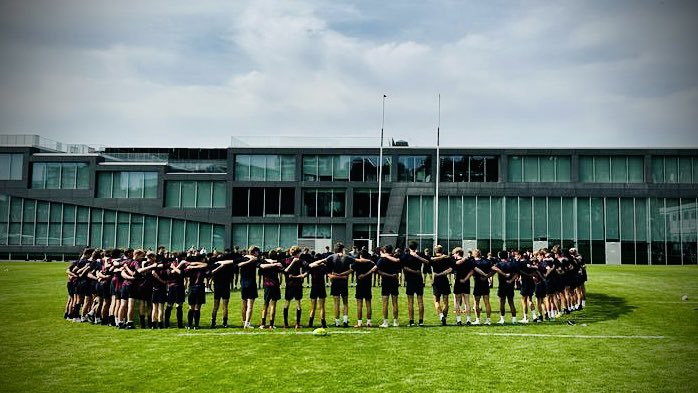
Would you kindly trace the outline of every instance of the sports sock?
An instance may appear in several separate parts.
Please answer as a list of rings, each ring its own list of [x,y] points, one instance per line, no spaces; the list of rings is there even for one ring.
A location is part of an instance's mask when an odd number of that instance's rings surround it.
[[[183,326],[183,311],[181,306],[178,306],[176,310],[176,316],[179,329],[180,328]]]
[[[383,319],[383,325],[388,325],[388,320],[387,319]]]
[[[343,317],[343,321],[344,323],[348,323],[348,315],[344,315]]]
[[[152,318],[153,317],[149,314],[147,318],[148,327],[150,327],[154,326],[153,323]]]
[[[327,328],[326,319],[321,319],[321,325],[323,328]]]
[[[338,326],[339,326],[340,323],[340,319],[339,318],[335,318],[335,325]]]
[[[262,326],[266,325],[266,319],[264,316],[261,320],[261,325],[264,325]]]
[[[439,313],[439,319],[443,319],[444,318],[444,314],[443,313]]]
[[[367,319],[367,324],[369,327],[372,323],[372,320],[371,319]]]
[[[188,326],[192,328],[193,322],[194,311],[190,309],[189,311],[188,309],[188,314],[187,318]]]
[[[171,306],[167,306],[165,310],[165,326],[168,327],[169,327],[169,323],[171,318],[172,308]]]
[[[274,319],[271,319],[269,325],[270,327],[274,327]]]
[[[360,319],[358,320],[357,321],[357,326],[362,326],[362,320]]]
[[[224,325],[222,326],[227,326],[228,324],[228,320],[227,318],[223,318],[222,324]]]
[[[462,322],[462,317],[459,315],[457,315],[456,318],[456,322]]]
[[[297,309],[296,312],[296,325],[300,325],[301,321],[301,315],[302,311],[301,309]]]
[[[141,328],[146,328],[146,321],[145,316],[141,315],[140,314],[139,319]]]
[[[284,324],[285,327],[288,326],[288,308],[284,308],[283,310]]]
[[[195,310],[194,313],[194,325],[195,327],[199,327],[200,317],[200,310]]]
[[[311,327],[313,327],[314,319],[314,317],[310,317],[309,320],[308,326]]]

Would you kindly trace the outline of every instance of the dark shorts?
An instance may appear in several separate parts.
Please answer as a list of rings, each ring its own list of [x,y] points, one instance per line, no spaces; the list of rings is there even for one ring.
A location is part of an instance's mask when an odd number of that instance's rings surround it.
[[[514,298],[515,286],[512,284],[502,284],[500,283],[498,287],[497,294],[498,297]]]
[[[166,288],[162,287],[164,288],[154,288],[152,291],[151,302],[155,304],[163,304],[167,302],[167,292]]]
[[[555,294],[557,291],[554,285],[555,285],[553,281],[551,280],[546,280],[545,282],[546,294],[549,295]]]
[[[486,280],[479,280],[475,279],[474,284],[473,295],[478,297],[483,296],[489,296],[490,292],[489,282]]]
[[[325,299],[327,296],[326,288],[323,284],[318,286],[312,286],[310,290],[310,299],[316,299],[320,298],[321,299]]]
[[[421,281],[409,281],[409,279],[406,283],[406,293],[408,296],[412,296],[416,295],[419,296],[423,296],[424,292],[424,283]]]
[[[193,285],[189,287],[188,300],[188,305],[200,305],[205,304],[205,286],[201,284],[196,284],[198,285]]]
[[[97,281],[91,281],[90,284],[90,294],[94,296],[100,296],[102,295],[101,286],[99,282]]]
[[[470,285],[470,280],[468,280],[464,283],[461,283],[459,279],[456,279],[453,288],[453,293],[456,294],[470,294],[471,290]]]
[[[439,298],[445,295],[449,295],[451,294],[451,290],[450,283],[446,280],[438,280],[440,281],[436,281],[432,284],[432,288],[433,294],[435,298]]]
[[[545,298],[547,290],[546,289],[546,285],[544,281],[541,281],[535,285],[535,296],[540,299]]]
[[[230,283],[222,283],[218,284],[214,282],[213,293],[214,291],[214,299],[216,300],[220,299],[229,300],[230,298],[231,291],[230,290]]]
[[[88,281],[86,280],[81,280],[77,282],[77,286],[76,293],[79,295],[84,296],[88,296],[92,294],[92,287]]]
[[[427,264],[423,264],[422,272],[425,274],[432,274],[432,269],[431,265]]]
[[[185,297],[185,291],[183,286],[179,285],[169,285],[167,291],[167,302],[170,304],[180,304],[184,303]]]
[[[339,279],[341,280],[333,280],[332,279],[330,292],[331,296],[348,296],[348,282],[347,280],[343,280]]]
[[[137,299],[138,297],[137,291],[137,285],[133,285],[129,284],[131,285],[122,285],[120,293],[121,295],[121,299],[128,299],[132,298]]]
[[[277,301],[281,299],[281,294],[280,287],[278,286],[274,286],[270,287],[264,287],[264,291],[263,298],[265,303],[267,303],[271,301]]]
[[[531,297],[534,295],[535,289],[535,283],[527,281],[523,281],[521,285],[520,291],[520,295],[523,296],[527,297]]]
[[[152,286],[146,286],[139,286],[138,289],[136,298],[140,300],[147,301],[151,301],[152,295]]]
[[[355,297],[356,299],[360,299],[371,300],[372,298],[372,287],[370,282],[366,284],[363,284],[362,282],[358,284],[357,283]]]
[[[290,285],[292,286],[287,285],[285,288],[285,292],[284,296],[285,300],[290,300],[294,299],[297,300],[301,300],[303,297],[303,289],[302,285]]]
[[[241,299],[245,300],[248,299],[256,299],[258,296],[256,283],[252,285],[248,285],[248,286],[241,287],[240,294],[241,292]]]
[[[381,285],[381,296],[392,296],[390,295],[397,296],[398,294],[399,286],[399,282],[395,279],[391,278],[383,278]]]
[[[69,295],[72,296],[76,294],[76,284],[73,282],[68,282],[67,285],[67,290]]]
[[[97,282],[96,285],[96,295],[103,298],[111,296],[110,295],[109,282]]]

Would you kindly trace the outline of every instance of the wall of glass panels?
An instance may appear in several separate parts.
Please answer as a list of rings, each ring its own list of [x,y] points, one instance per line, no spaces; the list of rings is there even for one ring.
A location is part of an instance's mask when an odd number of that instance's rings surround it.
[[[295,181],[295,156],[291,155],[235,155],[235,181]]]
[[[398,181],[403,182],[431,182],[431,162],[432,160],[430,155],[426,155],[422,156],[398,156]]]
[[[112,172],[97,172],[97,198],[157,198],[158,176],[158,172],[137,172],[116,171]]]
[[[353,194],[353,217],[377,217],[378,209],[378,189],[354,189]],[[381,215],[383,218],[386,214],[389,198],[389,192],[383,191],[381,199]]]
[[[303,189],[303,216],[310,217],[345,217],[346,193],[344,189]]]
[[[591,183],[644,183],[644,160],[642,156],[579,156],[579,181]]]
[[[549,246],[559,244],[566,248],[577,247],[588,261],[594,263],[605,263],[606,242],[621,242],[622,263],[633,264],[696,264],[698,249],[697,223],[698,205],[695,198],[639,198],[491,197],[480,197],[440,197],[438,238],[440,244],[451,249],[462,244],[462,240],[475,240],[481,250],[496,252],[504,248],[532,250],[535,241],[547,242]],[[423,246],[431,243],[433,237],[434,215],[433,196],[408,196],[403,220],[404,224],[401,234],[406,241],[416,240]]]
[[[653,183],[698,183],[698,157],[676,156],[653,156],[651,168],[652,170],[652,179]]]
[[[571,160],[570,156],[508,156],[508,182],[570,182],[571,166]]]
[[[184,208],[226,208],[226,181],[166,181],[165,186],[165,207]]]
[[[440,182],[499,182],[499,161],[498,157],[492,156],[465,156],[447,155],[441,156],[440,177]]]
[[[269,187],[265,188],[259,187],[242,188],[237,187],[233,189],[233,216],[240,217],[282,216],[294,216],[294,210],[295,192],[294,188],[286,187],[279,188]]]
[[[23,154],[0,154],[0,180],[21,180],[23,171]]]
[[[303,181],[347,181],[370,182],[377,182],[379,173],[379,155],[361,156],[339,155],[303,155]],[[391,157],[383,155],[383,181],[390,181],[391,167]]]
[[[277,247],[288,248],[297,244],[298,238],[297,225],[293,224],[233,224],[233,245],[238,246],[243,249],[253,245],[259,246],[263,250],[270,250]]]
[[[32,170],[31,187],[34,189],[89,189],[89,167],[87,163],[73,162],[42,162],[40,163],[33,163]]]
[[[225,226],[213,224],[130,213],[22,198],[0,194],[0,245],[55,246],[89,246],[105,248],[122,247],[155,249],[159,244],[174,250],[184,250],[193,245],[201,247],[223,249],[225,242]]]

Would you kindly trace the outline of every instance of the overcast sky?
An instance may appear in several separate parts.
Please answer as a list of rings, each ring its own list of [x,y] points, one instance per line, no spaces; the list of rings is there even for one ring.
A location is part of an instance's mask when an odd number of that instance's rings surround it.
[[[412,145],[433,145],[437,119],[437,97],[440,92],[442,145],[527,147],[698,146],[698,1],[349,1],[145,1],[0,1],[0,134],[38,134],[64,142],[124,146],[166,146],[227,147],[233,135],[377,136],[380,132],[382,95],[386,93],[385,135],[408,140]]]

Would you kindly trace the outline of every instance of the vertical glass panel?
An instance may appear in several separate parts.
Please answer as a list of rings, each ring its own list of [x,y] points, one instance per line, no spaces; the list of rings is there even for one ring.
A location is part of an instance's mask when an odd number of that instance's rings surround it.
[[[234,188],[232,198],[233,196],[233,216],[239,217],[243,217],[248,216],[248,210],[249,188]]]
[[[620,203],[620,240],[625,241],[634,241],[634,231],[635,227],[634,218],[634,200],[631,198],[621,198]]]
[[[665,183],[664,176],[664,156],[652,156],[652,179],[653,183]]]
[[[212,208],[226,208],[226,182],[222,181],[213,181],[213,185]]]
[[[279,245],[284,248],[287,248],[297,244],[297,226],[292,224],[281,224],[280,227]]]
[[[470,157],[470,182],[484,182],[485,174],[485,162],[484,157],[476,156],[472,156],[474,157]]]
[[[421,224],[421,204],[419,196],[407,196],[407,233],[411,235],[420,233]]]
[[[697,226],[698,224],[696,214],[696,198],[684,198],[680,200],[681,208],[681,236],[682,244],[683,264],[698,264],[698,242]]]
[[[528,197],[519,197],[519,239],[531,241],[533,237],[533,208],[532,206],[533,202],[532,198]]]
[[[62,241],[61,245],[66,246],[75,246],[75,223],[64,223],[62,229]]]
[[[448,239],[449,225],[449,214],[448,197],[439,197],[438,216],[438,226],[437,231],[439,239]]]
[[[104,211],[102,234],[102,244],[103,248],[118,247],[116,241],[116,213],[113,211]]]
[[[335,181],[348,181],[351,163],[351,159],[350,156],[344,155],[340,155],[338,156],[334,156],[333,165],[333,176]]]
[[[76,207],[72,205],[64,205],[63,208],[63,222],[67,222],[74,223],[76,218]]]
[[[53,222],[49,224],[48,239],[48,245],[61,245],[61,234],[62,226],[60,222]],[[12,229],[10,226],[10,232]]]
[[[171,248],[174,250],[184,250],[188,249],[191,245],[186,245],[185,240],[185,221],[173,219],[171,226]]]
[[[591,240],[591,217],[590,202],[589,198],[577,198],[577,238],[580,240]]]
[[[383,182],[387,182],[391,181],[392,165],[392,158],[389,156],[385,156],[384,154],[383,161]]]
[[[279,224],[264,224],[264,244],[266,249],[270,249],[279,246]]]
[[[665,157],[665,183],[678,183],[678,161],[677,157]]]
[[[485,182],[499,182],[499,161],[497,157],[486,157],[485,160]]]
[[[281,163],[280,156],[276,155],[265,155],[266,161],[266,176],[265,180],[272,181],[281,181]]]
[[[491,197],[491,237],[494,239],[504,239],[503,226],[503,197]]]
[[[112,198],[112,172],[98,172],[97,179],[97,198]]]
[[[263,229],[263,225],[259,224],[250,224],[248,234],[248,241],[250,246],[254,245],[258,246],[264,250],[269,250],[264,244]]]
[[[540,156],[540,182],[556,182],[556,156]]]
[[[46,189],[56,189],[60,188],[61,180],[60,178],[61,174],[61,163],[46,163]]]
[[[240,181],[250,181],[250,159],[251,159],[249,155],[235,155],[235,180]]]
[[[222,225],[213,225],[213,242],[212,247],[220,251],[224,250],[225,246],[225,227]]]
[[[77,172],[76,187],[79,189],[89,189],[89,181],[90,173],[88,164],[84,163],[77,163]]]
[[[332,194],[332,217],[345,217],[345,205],[346,197],[344,191],[334,190]]]
[[[112,172],[113,176],[113,180],[112,185],[113,188],[112,193],[112,198],[128,198],[129,172]]]
[[[251,155],[250,158],[250,181],[262,181],[266,180],[265,175],[266,159],[264,155]]]
[[[309,217],[313,217],[317,216],[317,194],[316,190],[303,190],[303,215]]]
[[[477,219],[477,214],[476,197],[463,197],[463,239],[468,239],[473,240],[477,238],[477,227],[476,223]]]
[[[635,220],[634,218],[636,240],[639,242],[643,242],[648,240],[647,231],[647,205],[648,199],[644,198],[636,198],[635,201]]]
[[[35,230],[35,245],[39,245],[39,246],[48,244],[48,223],[37,223]],[[0,243],[1,245],[4,239],[4,236],[0,233]],[[0,228],[6,224],[0,223]],[[101,243],[92,243],[98,246]]]
[[[264,216],[279,216],[280,212],[280,188],[265,188],[264,205]]]
[[[22,202],[23,202],[22,198],[12,197],[10,201],[10,222],[22,222]],[[60,217],[55,221],[60,223]]]
[[[603,198],[591,198],[591,232],[592,240],[605,240],[604,221],[604,213]]]
[[[547,240],[547,213],[546,198],[535,197],[534,200],[534,208],[533,212],[534,228],[534,240]]]
[[[415,156],[414,159],[414,166],[415,182],[431,182],[431,156]]]
[[[242,248],[242,249],[247,248],[249,244],[247,240],[247,230],[248,226],[244,224],[237,224],[232,227],[233,245],[238,246]]]
[[[265,188],[249,188],[249,216],[264,216],[264,210],[265,192]]]
[[[181,207],[181,195],[180,191],[181,183],[180,181],[167,181],[165,184],[165,207]]]
[[[36,202],[33,200],[25,199],[24,202],[23,206],[22,221],[25,222],[34,222],[35,220]]]
[[[575,228],[574,213],[575,215],[574,206],[574,198],[562,198],[562,239],[565,241],[574,240],[575,238],[574,234]]]
[[[143,198],[144,192],[144,172],[129,172],[128,177],[129,175],[128,190],[128,198]]]
[[[450,197],[449,200],[450,207],[449,228],[449,238],[454,239],[461,240],[463,237],[463,206],[462,199],[459,195],[455,197]]]
[[[0,154],[0,180],[9,180],[11,177],[11,154]],[[37,164],[34,164],[35,168]]]
[[[643,157],[639,156],[628,156],[628,181],[631,183],[640,183],[644,182],[644,161]]]
[[[34,223],[32,223],[26,222],[22,224],[21,245],[33,245],[34,243]]]
[[[144,172],[144,181],[143,198],[157,198],[158,176],[157,172]]]
[[[679,203],[679,199],[675,198],[667,198],[666,201],[666,211],[665,211],[667,243],[667,264],[682,264],[681,228],[681,215]]]
[[[295,208],[295,188],[281,188],[280,207],[280,214],[283,216],[293,216]]]
[[[167,218],[158,218],[158,227],[157,240],[158,246],[162,245],[168,249],[180,252],[181,248],[172,247],[171,242],[171,219]]]
[[[34,163],[32,167],[33,168],[32,173],[32,183],[31,187],[35,189],[41,189],[45,188],[46,174],[46,164],[42,163]],[[0,164],[0,168],[3,166]]]
[[[609,241],[620,241],[619,224],[619,203],[618,198],[606,198],[606,224],[605,222],[606,230],[606,239]]]
[[[599,182],[606,183],[610,182],[610,157],[606,156],[594,156],[594,170],[595,182]]]
[[[77,167],[75,163],[62,163],[61,166],[62,173],[61,174],[61,184],[60,188],[65,189],[76,189],[77,173]]]
[[[458,160],[460,158],[457,156],[442,156],[440,166],[440,182],[454,182],[454,160]]]
[[[281,181],[295,181],[295,157],[291,155],[282,155],[281,158]]]
[[[508,156],[508,182],[523,182],[523,161],[521,156]]]
[[[364,164],[363,157],[359,156],[352,156],[350,166],[350,181],[364,181],[364,170],[363,166]],[[403,180],[406,181],[408,180]]]
[[[571,160],[569,156],[557,156],[556,159],[557,166],[556,171],[556,182],[571,182]]]
[[[378,182],[378,162],[379,156],[368,156],[364,158],[364,181]]]
[[[317,213],[316,213],[318,217],[330,217],[332,213],[332,194],[331,190],[316,190],[317,200]]]
[[[317,238],[321,238],[328,239],[332,238],[332,226],[330,225],[326,225],[322,224],[324,225],[317,225]]]
[[[11,161],[10,180],[22,180],[23,175],[23,171],[24,155],[22,154],[10,154]]]
[[[561,198],[555,197],[548,197],[547,216],[547,229],[547,239],[557,239],[562,240],[562,212],[562,203]]]
[[[133,248],[139,248],[143,247],[143,231],[144,227],[143,220],[143,216],[139,214],[132,214],[131,217],[130,235],[129,246]]]
[[[589,183],[594,182],[594,164],[592,156],[579,156],[579,178],[580,182],[584,182]]]
[[[89,208],[85,207],[77,207],[76,218],[76,222],[84,223],[89,222]]]
[[[611,181],[615,183],[624,183],[628,182],[627,163],[627,158],[624,156],[612,156],[611,159]]]
[[[36,208],[36,222],[48,222],[49,216],[49,202],[38,201]],[[3,214],[2,208],[0,208],[0,222],[4,221],[6,216],[5,217],[6,211]],[[2,204],[0,198],[0,205]]]
[[[197,181],[197,190],[196,207],[201,208],[208,208],[212,207],[212,182],[208,181]]]
[[[213,245],[212,240],[212,224],[200,223],[199,226],[199,236],[197,244],[206,248],[211,253]]]
[[[679,168],[678,183],[692,183],[692,157],[678,157],[679,163],[678,162]]]
[[[490,219],[490,197],[477,197],[477,239],[489,239],[490,237],[491,222]]]
[[[468,157],[458,156],[452,156],[453,164],[453,182],[469,182],[469,175],[468,171],[469,159]]]
[[[116,242],[119,248],[125,248],[129,247],[130,238],[129,233],[130,229],[129,222],[129,213],[117,212],[116,237]]]
[[[517,241],[519,237],[518,234],[519,219],[518,204],[518,197],[506,197],[506,237],[508,247],[519,244]]]
[[[318,181],[332,181],[332,173],[333,167],[332,158],[334,157],[327,155],[321,155],[317,156],[318,162]]]
[[[304,155],[303,158],[303,181],[314,181],[318,180],[317,175],[317,162],[318,158],[314,155]]]
[[[421,220],[422,224],[421,229],[421,233],[426,234],[434,234],[434,202],[433,197],[427,196],[423,196],[421,201],[422,205],[421,213],[423,218]]]
[[[196,207],[196,181],[181,181],[181,208],[192,208]]]
[[[371,210],[371,203],[370,196],[371,198],[370,190],[355,189],[353,193],[353,217],[369,217]]]
[[[149,249],[156,250],[157,246],[157,218],[152,216],[144,216],[143,239],[143,246]]]
[[[197,222],[185,221],[185,246],[188,247],[195,246],[193,247],[198,248],[199,228],[198,230],[199,225]]]
[[[540,181],[539,170],[539,156],[524,156],[523,159],[524,160],[523,167],[523,182],[536,182]]]

